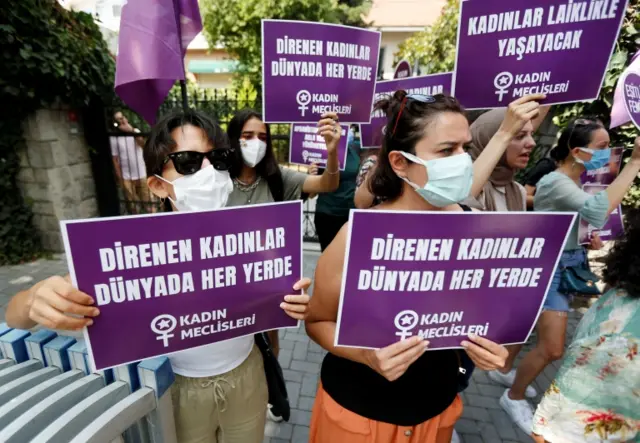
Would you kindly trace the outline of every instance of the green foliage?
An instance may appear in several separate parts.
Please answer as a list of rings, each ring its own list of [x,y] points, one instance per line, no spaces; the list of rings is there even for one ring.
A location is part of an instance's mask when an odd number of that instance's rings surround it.
[[[204,33],[211,47],[222,45],[233,59],[240,61],[240,68],[235,79],[237,84],[243,84],[245,76],[257,91],[261,88],[261,19],[281,19],[336,23],[358,26],[365,26],[361,17],[370,5],[369,1],[357,0],[346,1],[342,0],[201,0],[200,4],[204,25]]]
[[[32,213],[28,203],[22,197],[16,180],[20,165],[18,151],[24,144],[21,126],[24,119],[38,109],[58,103],[63,103],[76,107],[84,106],[92,96],[110,94],[113,88],[114,62],[110,56],[99,30],[89,15],[65,11],[55,0],[4,0],[0,5],[0,15],[3,19],[0,25],[0,89],[1,93],[0,126],[0,264],[16,263],[31,259],[41,254],[41,243],[32,225]]]
[[[427,74],[453,71],[455,63],[458,21],[460,4],[460,0],[447,0],[440,16],[431,26],[409,38],[400,45],[395,60],[407,59],[413,66],[418,60],[421,70],[421,74]]]

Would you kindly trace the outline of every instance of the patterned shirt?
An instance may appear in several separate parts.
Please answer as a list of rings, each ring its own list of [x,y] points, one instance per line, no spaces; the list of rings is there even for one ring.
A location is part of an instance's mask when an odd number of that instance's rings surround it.
[[[539,405],[534,418],[533,432],[552,442],[602,443],[607,442],[640,442],[640,357],[638,353],[640,342],[640,298],[632,298],[624,291],[613,289],[602,296],[588,311],[580,322],[574,339],[567,351],[562,367]]]

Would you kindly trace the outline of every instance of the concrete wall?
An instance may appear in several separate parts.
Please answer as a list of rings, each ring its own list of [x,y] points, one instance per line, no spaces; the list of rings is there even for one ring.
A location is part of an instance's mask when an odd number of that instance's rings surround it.
[[[94,182],[88,150],[81,127],[67,110],[39,110],[23,122],[23,134],[27,145],[20,149],[21,168],[18,178],[19,185],[27,201],[31,203],[34,214],[34,227],[39,231],[45,248],[55,252],[60,252],[64,250],[60,234],[59,221],[64,220],[97,217],[98,211]]]

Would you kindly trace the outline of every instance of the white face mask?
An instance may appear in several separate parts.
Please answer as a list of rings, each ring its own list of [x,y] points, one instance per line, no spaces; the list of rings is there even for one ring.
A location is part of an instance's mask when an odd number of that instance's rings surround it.
[[[219,171],[210,165],[200,170],[194,174],[183,176],[170,182],[161,177],[156,175],[156,177],[164,181],[173,185],[176,200],[169,199],[179,211],[199,211],[219,209],[225,206],[229,196],[233,189],[233,184],[228,171]]]
[[[410,153],[401,152],[402,155],[413,163],[422,164],[427,170],[428,180],[422,188],[405,178],[401,178],[415,189],[417,193],[429,203],[436,207],[443,207],[460,202],[469,196],[473,181],[473,166],[471,157],[467,153],[426,161]]]
[[[242,156],[245,164],[252,168],[256,166],[264,157],[266,153],[267,146],[265,142],[257,138],[253,138],[249,140],[240,139],[241,150]]]

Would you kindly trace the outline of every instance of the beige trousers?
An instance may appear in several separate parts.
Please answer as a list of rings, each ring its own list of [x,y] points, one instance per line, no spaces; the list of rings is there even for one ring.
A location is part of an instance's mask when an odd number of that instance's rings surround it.
[[[176,374],[176,381],[172,387],[172,396],[178,443],[259,443],[263,442],[268,398],[268,392],[261,353],[255,345],[249,356],[239,367],[227,373],[213,377],[199,378],[184,377]]]

